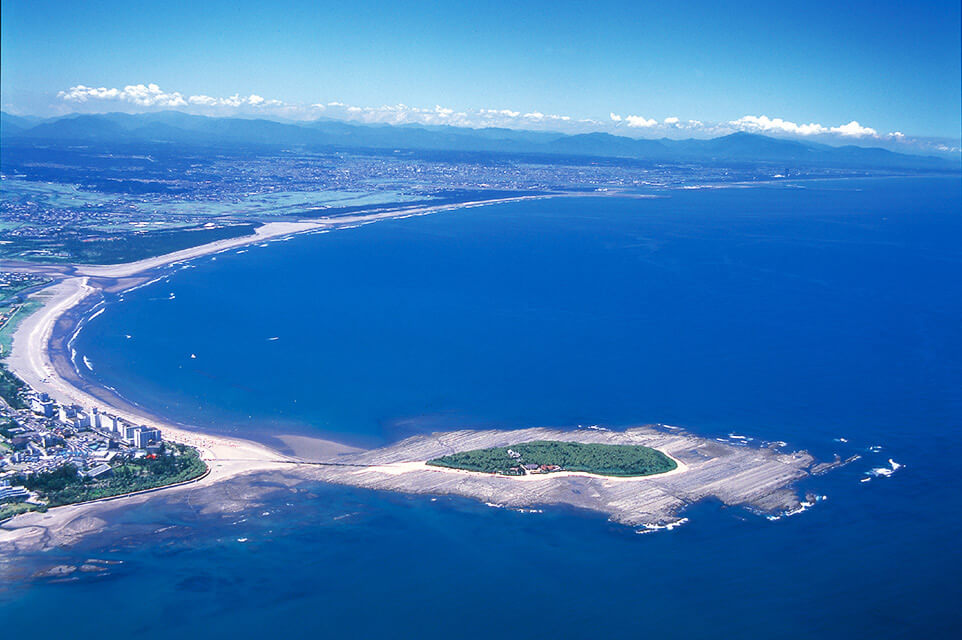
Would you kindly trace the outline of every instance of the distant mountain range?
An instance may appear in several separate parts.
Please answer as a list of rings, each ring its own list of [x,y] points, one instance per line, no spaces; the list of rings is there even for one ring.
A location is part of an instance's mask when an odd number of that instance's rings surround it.
[[[573,135],[495,128],[477,129],[437,126],[356,124],[342,121],[282,122],[261,119],[215,118],[170,111],[144,114],[121,114],[75,115],[52,119],[27,118],[0,113],[0,141],[3,145],[28,144],[96,144],[115,145],[172,144],[193,146],[242,146],[475,152],[628,159],[658,163],[769,163],[792,166],[880,169],[958,170],[958,163],[944,158],[901,154],[878,148],[827,145],[788,140],[747,133],[737,133],[713,139],[638,139],[602,133]]]

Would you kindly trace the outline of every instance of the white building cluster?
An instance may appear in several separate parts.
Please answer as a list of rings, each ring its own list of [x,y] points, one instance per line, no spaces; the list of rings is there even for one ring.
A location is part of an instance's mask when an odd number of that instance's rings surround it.
[[[138,449],[147,449],[162,442],[162,435],[159,429],[142,425],[133,425],[117,416],[100,412],[97,407],[92,407],[88,410],[78,405],[56,405],[47,394],[39,394],[31,399],[31,408],[35,414],[46,417],[55,417],[62,424],[77,430],[92,429],[119,440]]]
[[[0,424],[0,441],[6,445],[0,449],[0,484],[0,501],[0,505],[11,502],[37,500],[20,487],[10,486],[10,479],[19,475],[52,472],[68,464],[72,465],[84,476],[96,479],[111,475],[115,460],[165,455],[162,434],[159,429],[144,425],[134,425],[117,416],[102,412],[96,407],[85,408],[77,405],[57,404],[46,393],[29,396],[29,410],[14,410],[8,407],[2,413]]]

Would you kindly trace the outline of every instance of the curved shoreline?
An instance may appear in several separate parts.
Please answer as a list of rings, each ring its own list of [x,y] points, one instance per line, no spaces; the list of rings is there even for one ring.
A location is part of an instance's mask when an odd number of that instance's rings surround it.
[[[313,232],[354,227],[384,220],[427,215],[447,211],[526,200],[562,197],[569,194],[539,194],[434,206],[425,206],[299,222],[269,222],[257,228],[252,235],[226,239],[130,263],[107,265],[0,264],[0,268],[16,271],[45,273],[59,279],[31,294],[42,306],[21,321],[13,335],[11,353],[6,359],[7,367],[36,391],[46,393],[58,401],[88,406],[98,406],[130,422],[160,428],[167,439],[196,448],[209,469],[203,476],[188,482],[154,488],[148,491],[173,490],[186,485],[207,485],[251,472],[283,469],[300,460],[266,445],[244,439],[200,431],[153,414],[130,403],[108,388],[86,382],[60,370],[56,359],[70,360],[63,344],[59,350],[51,345],[58,332],[71,337],[85,316],[84,312],[76,313],[91,297],[105,292],[120,293],[142,286],[160,277],[172,267],[191,260],[246,246]],[[347,446],[312,438],[335,448],[353,449]],[[47,513],[59,509],[92,503],[87,502],[50,508]],[[119,499],[143,492],[111,497]]]
[[[132,423],[143,424],[161,429],[167,439],[196,448],[211,471],[203,479],[210,483],[249,471],[272,467],[275,463],[289,458],[265,446],[244,440],[194,432],[149,415],[109,403],[82,389],[59,373],[49,345],[59,324],[70,312],[100,290],[90,285],[88,276],[74,276],[55,284],[38,293],[47,297],[42,307],[21,323],[14,335],[12,352],[7,361],[9,369],[38,392],[45,392],[58,401],[90,406],[100,406]]]
[[[804,452],[785,454],[763,449],[747,451],[681,432],[663,433],[646,426],[624,431],[564,431],[536,428],[505,431],[462,431],[416,436],[380,449],[364,451],[341,444],[297,435],[320,450],[309,458],[286,455],[270,446],[234,437],[205,433],[158,416],[124,401],[104,401],[118,395],[76,375],[64,341],[100,301],[98,294],[123,292],[150,283],[184,261],[271,239],[371,223],[375,221],[513,201],[557,197],[550,194],[330,219],[322,223],[268,223],[253,236],[220,241],[136,263],[112,266],[82,265],[55,271],[58,282],[30,295],[43,305],[20,323],[14,334],[8,367],[36,391],[49,393],[56,401],[103,407],[130,422],[161,428],[166,439],[195,447],[208,467],[208,474],[191,481],[16,516],[0,527],[0,547],[31,534],[30,529],[62,527],[86,516],[84,509],[95,503],[147,500],[143,495],[188,491],[247,474],[298,470],[298,478],[383,490],[438,495],[451,494],[522,506],[560,503],[605,513],[614,520],[631,525],[662,524],[678,520],[677,513],[692,503],[713,495],[726,504],[749,505],[765,513],[797,507],[798,499],[789,486],[807,474],[813,458]],[[631,477],[609,476],[573,471],[523,476],[503,476],[430,466],[425,461],[454,451],[508,445],[534,438],[642,445],[654,448],[676,461],[676,468],[665,473]],[[578,487],[591,481],[592,492],[582,492]],[[28,270],[29,266],[13,265],[13,269]],[[50,266],[34,265],[39,273]]]

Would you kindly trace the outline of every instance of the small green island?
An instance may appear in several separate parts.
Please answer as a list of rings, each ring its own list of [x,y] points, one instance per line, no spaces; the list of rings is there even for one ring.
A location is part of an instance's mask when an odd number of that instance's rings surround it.
[[[677,468],[676,461],[658,450],[639,445],[615,445],[541,440],[512,445],[508,447],[497,447],[461,452],[429,460],[427,465],[510,476],[553,473],[564,471],[589,473],[608,476],[625,477],[646,476],[668,472]]]

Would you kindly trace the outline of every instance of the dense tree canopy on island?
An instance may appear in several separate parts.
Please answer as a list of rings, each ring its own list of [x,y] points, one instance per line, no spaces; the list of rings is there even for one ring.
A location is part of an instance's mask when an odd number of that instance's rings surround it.
[[[589,444],[557,441],[534,441],[509,446],[475,450],[448,455],[428,461],[429,465],[505,475],[525,475],[525,465],[538,465],[538,472],[567,471],[576,471],[613,476],[645,476],[674,470],[678,464],[660,451],[640,445]]]

